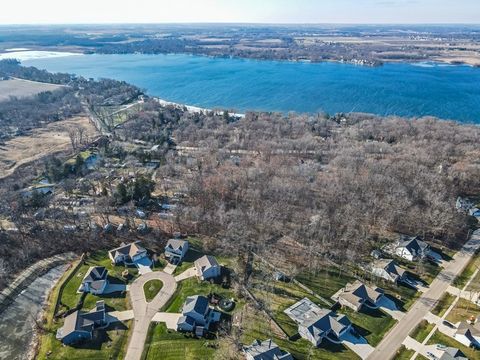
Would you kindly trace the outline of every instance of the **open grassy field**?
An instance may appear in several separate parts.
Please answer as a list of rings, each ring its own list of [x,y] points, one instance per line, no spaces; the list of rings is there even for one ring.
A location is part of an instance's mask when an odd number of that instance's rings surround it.
[[[355,278],[344,272],[340,272],[337,268],[326,268],[315,272],[303,272],[296,277],[297,280],[308,287],[316,293],[324,298],[328,299],[347,284],[347,283],[355,281]]]
[[[81,128],[85,129],[85,135],[91,138],[96,136],[96,130],[87,117],[77,117],[71,119],[50,123],[46,127],[32,130],[31,135],[25,136],[19,136],[5,142],[5,144],[0,146],[0,178],[6,177],[13,173],[17,167],[56,153],[62,152],[70,149],[70,145],[69,130],[75,128]]]
[[[19,98],[32,96],[43,92],[56,90],[62,87],[61,85],[51,84],[47,83],[43,83],[18,79],[13,79],[7,80],[0,81],[0,101],[4,101],[9,99],[11,97],[17,97]]]
[[[469,320],[471,316],[477,317],[480,316],[480,307],[465,299],[460,298],[452,310],[445,319],[454,324],[461,321],[465,320]]]

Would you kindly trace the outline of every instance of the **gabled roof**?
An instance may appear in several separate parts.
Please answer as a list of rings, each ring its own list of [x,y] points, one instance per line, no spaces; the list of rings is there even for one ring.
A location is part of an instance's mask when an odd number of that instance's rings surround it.
[[[458,327],[456,333],[456,334],[460,335],[480,337],[480,324],[478,321],[473,325],[470,324],[465,321],[462,321]]]
[[[201,270],[202,272],[213,267],[217,267],[220,265],[217,261],[214,256],[209,255],[205,255],[194,262],[196,268]]]
[[[406,272],[406,270],[397,265],[394,260],[390,259],[381,259],[383,260],[378,260],[373,262],[373,268],[383,269],[389,274],[390,274],[402,277]]]
[[[294,360],[291,354],[287,352],[284,352],[270,339],[264,341],[256,340],[249,346],[244,348],[244,352],[251,356],[255,360]]]
[[[442,355],[439,360],[468,360],[468,359],[459,349],[451,347],[448,347]]]
[[[400,242],[399,243],[397,247],[403,247],[407,249],[410,253],[414,254],[423,252],[427,250],[429,246],[426,242],[422,241],[418,236],[416,237],[401,236]]]
[[[183,249],[188,242],[187,240],[174,239],[170,239],[167,243],[166,248],[168,248],[172,250],[176,250],[183,251]]]
[[[97,266],[95,267],[90,267],[87,272],[83,280],[83,282],[90,282],[92,283],[100,280],[104,280],[107,278],[108,272],[105,267],[101,266]]]
[[[339,296],[347,300],[353,304],[361,303],[367,301],[375,303],[384,295],[384,291],[377,287],[373,288],[368,286],[358,280],[351,284],[347,284],[343,292]]]
[[[194,295],[196,296],[193,296],[187,297],[183,306],[183,310],[182,313],[185,314],[190,312],[194,312],[199,314],[203,316],[204,315],[206,314],[209,308],[209,303],[208,299],[204,296]]]
[[[146,249],[141,246],[139,241],[127,244],[123,244],[119,247],[110,251],[110,255],[111,254],[113,258],[115,258],[119,255],[123,255],[123,256],[127,255],[131,257],[131,258],[138,254],[146,251]]]
[[[65,318],[63,327],[61,329],[62,338],[67,336],[72,333],[78,331],[93,332],[94,323],[93,321],[85,318],[82,315],[86,314],[80,311],[76,311],[69,315]]]

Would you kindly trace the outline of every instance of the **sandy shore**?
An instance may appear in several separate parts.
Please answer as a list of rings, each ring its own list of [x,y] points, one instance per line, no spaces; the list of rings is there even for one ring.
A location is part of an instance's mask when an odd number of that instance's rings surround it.
[[[188,112],[194,113],[198,113],[213,112],[218,115],[221,115],[225,112],[222,110],[215,110],[204,108],[193,106],[187,105],[171,102],[158,98],[154,97],[155,100],[159,102],[162,106],[172,106],[181,109],[186,108]],[[229,115],[235,117],[242,118],[246,116],[244,115],[246,114],[229,112]]]

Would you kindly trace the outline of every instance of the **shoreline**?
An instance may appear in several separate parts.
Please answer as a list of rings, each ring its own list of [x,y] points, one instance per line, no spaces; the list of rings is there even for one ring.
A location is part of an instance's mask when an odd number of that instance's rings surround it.
[[[226,110],[216,110],[205,108],[189,105],[173,102],[169,101],[156,97],[151,97],[149,98],[153,99],[163,106],[172,106],[178,109],[187,109],[188,112],[193,113],[200,113],[213,112],[217,115],[223,115]],[[244,118],[245,114],[244,113],[240,113],[228,112],[229,116],[231,116],[239,118]]]

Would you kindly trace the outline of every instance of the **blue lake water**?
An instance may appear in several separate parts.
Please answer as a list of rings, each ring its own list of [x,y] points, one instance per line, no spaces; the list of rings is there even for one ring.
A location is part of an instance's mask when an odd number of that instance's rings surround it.
[[[467,66],[453,66],[434,64],[388,64],[375,68],[336,63],[302,63],[232,59],[224,59],[184,55],[152,55],[132,54],[128,55],[90,55],[40,59],[25,61],[25,65],[34,66],[56,72],[67,72],[94,78],[104,77],[127,81],[147,90],[149,94],[170,101],[209,108],[224,108],[241,112],[248,110],[311,112],[324,111],[329,113],[344,112],[365,112],[383,115],[397,115],[415,117],[428,115],[465,122],[480,123],[480,69]]]

